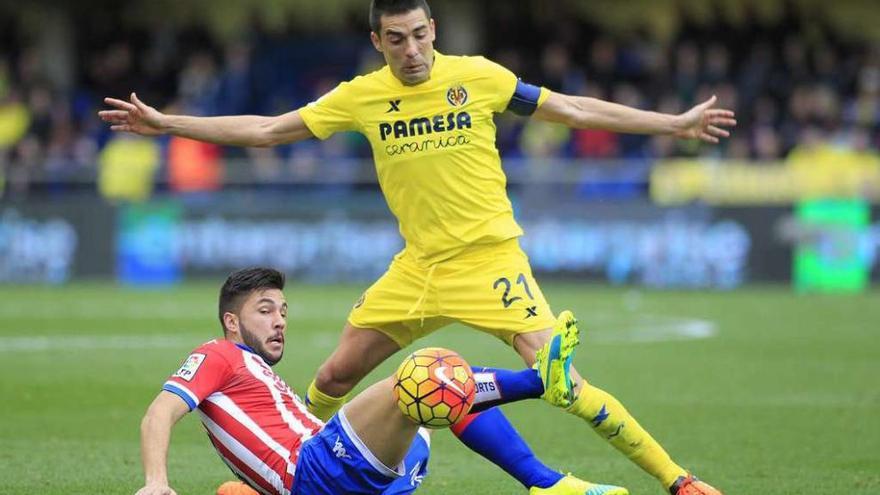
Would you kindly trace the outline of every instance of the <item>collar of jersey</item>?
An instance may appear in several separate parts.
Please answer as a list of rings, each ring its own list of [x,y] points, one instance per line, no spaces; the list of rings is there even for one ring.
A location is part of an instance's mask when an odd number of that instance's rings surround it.
[[[253,354],[257,354],[253,349],[246,345],[242,343],[235,343],[235,345],[241,349]]]
[[[429,79],[417,85],[412,86],[406,85],[395,76],[387,64],[384,69],[387,71],[387,74],[391,81],[399,88],[417,90],[431,83],[437,72],[439,63],[440,65],[445,57],[445,56],[437,50],[434,50],[434,61]]]

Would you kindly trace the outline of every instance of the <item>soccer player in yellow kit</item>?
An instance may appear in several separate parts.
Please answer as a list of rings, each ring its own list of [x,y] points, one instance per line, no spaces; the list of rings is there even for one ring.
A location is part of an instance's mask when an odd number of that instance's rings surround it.
[[[482,57],[443,55],[434,50],[435,24],[425,0],[373,0],[370,13],[372,42],[388,64],[380,70],[343,83],[308,106],[276,117],[253,116],[197,117],[162,114],[131,95],[130,100],[105,99],[115,109],[99,112],[112,129],[148,135],[171,134],[224,145],[273,146],[315,137],[325,139],[339,131],[358,131],[371,143],[380,185],[406,243],[404,250],[395,256],[387,272],[365,292],[350,314],[337,348],[320,368],[307,393],[307,401],[316,416],[328,418],[345,402],[348,393],[364,376],[396,351],[425,335],[455,321],[496,336],[514,348],[529,366],[546,354],[551,338],[567,349],[566,321],[557,324],[517,240],[523,233],[514,218],[495,141],[494,114],[508,111],[575,128],[599,128],[626,133],[663,134],[715,143],[736,123],[732,111],[714,108],[715,97],[679,115],[648,112],[592,98],[563,95],[522,82],[507,69]],[[572,369],[570,395],[544,397],[587,421],[596,432],[664,485],[674,495],[720,492],[681,469],[613,396],[587,382]]]

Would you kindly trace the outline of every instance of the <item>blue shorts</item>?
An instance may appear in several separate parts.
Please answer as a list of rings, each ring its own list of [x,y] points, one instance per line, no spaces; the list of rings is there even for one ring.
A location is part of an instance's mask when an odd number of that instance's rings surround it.
[[[374,456],[353,431],[341,409],[317,435],[302,445],[298,460],[291,495],[403,495],[410,494],[418,488],[427,472],[427,467],[430,451],[430,441],[426,431],[420,430],[403,462],[394,468],[387,467]]]

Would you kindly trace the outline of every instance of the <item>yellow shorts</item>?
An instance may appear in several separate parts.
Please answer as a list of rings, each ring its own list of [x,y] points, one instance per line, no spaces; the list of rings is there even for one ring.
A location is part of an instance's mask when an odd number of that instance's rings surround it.
[[[452,322],[459,322],[495,336],[512,345],[515,335],[552,328],[555,318],[532,274],[528,259],[520,247],[517,238],[496,244],[473,246],[452,258],[430,266],[421,265],[405,250],[396,255],[387,272],[366,291],[350,313],[348,320],[355,327],[376,329],[386,334],[402,347]]]

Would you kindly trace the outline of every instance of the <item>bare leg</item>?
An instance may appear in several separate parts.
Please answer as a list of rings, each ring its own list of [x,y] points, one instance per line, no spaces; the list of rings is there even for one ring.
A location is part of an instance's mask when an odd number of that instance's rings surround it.
[[[350,323],[346,323],[341,335],[338,346],[319,368],[314,383],[321,392],[334,397],[342,397],[352,390],[363,378],[377,366],[400,349],[399,345],[389,337],[377,330],[354,327]]]
[[[345,416],[355,432],[368,449],[386,466],[392,469],[402,462],[411,447],[419,426],[404,416],[394,401],[393,394],[394,378],[390,377],[371,386],[352,399],[343,409]]]

